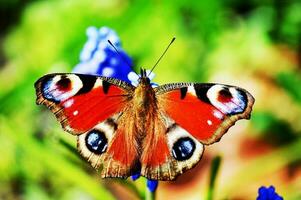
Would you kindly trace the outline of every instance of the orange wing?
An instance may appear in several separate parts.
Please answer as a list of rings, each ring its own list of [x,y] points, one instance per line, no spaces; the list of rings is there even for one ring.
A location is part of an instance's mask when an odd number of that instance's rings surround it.
[[[182,84],[168,84],[157,88],[157,92],[161,110],[178,124],[201,142],[205,144],[210,144],[218,141],[237,120],[245,118],[245,119],[249,119],[254,101],[254,99],[250,93],[243,89],[233,86],[217,84],[194,84],[184,83]]]
[[[137,145],[135,140],[130,138],[131,134],[131,129],[125,127],[127,118],[125,117],[127,108],[129,107],[129,103],[132,98],[132,94],[134,87],[122,81],[116,79],[89,75],[71,74],[49,74],[39,79],[35,84],[37,96],[37,104],[44,104],[53,112],[65,130],[73,134],[78,135],[78,148],[81,154],[96,168],[103,167],[102,177],[126,177],[131,175],[136,169],[136,162],[138,159]]]
[[[37,96],[37,104],[44,104],[53,112],[60,122],[65,130],[73,134],[80,134],[85,132],[114,114],[122,111],[131,95],[133,88],[132,86],[124,82],[111,78],[99,77],[90,75],[70,74],[49,74],[39,79],[35,84]]]
[[[219,140],[222,136],[237,120],[244,118],[248,119],[255,99],[246,90],[232,86],[216,84],[201,84],[179,83],[177,84],[168,84],[155,88],[157,101],[158,110],[156,116],[151,124],[150,129],[144,142],[143,151],[141,159],[142,169],[140,173],[150,179],[165,180],[173,180],[179,175],[183,173],[197,164],[201,158],[204,150],[204,145],[213,143]]]

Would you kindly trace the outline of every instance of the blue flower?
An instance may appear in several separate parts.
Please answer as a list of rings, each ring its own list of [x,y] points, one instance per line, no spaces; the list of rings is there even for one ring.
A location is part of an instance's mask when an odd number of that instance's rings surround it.
[[[158,181],[156,180],[152,180],[148,179],[147,181],[147,185],[148,189],[152,192],[155,192],[157,188],[158,184]]]
[[[128,75],[128,79],[130,80],[132,85],[137,86],[139,82],[138,79],[140,78],[140,74],[136,74],[135,72],[130,72]],[[149,70],[146,70],[146,73],[149,79],[152,80],[155,76],[155,74]],[[151,83],[152,87],[157,87],[158,85],[159,84],[153,83]]]
[[[158,186],[158,182],[159,181],[155,180],[148,179],[147,182],[147,186],[150,192],[155,192]],[[140,173],[138,173],[131,176],[131,177],[133,181],[137,180],[140,176]]]
[[[283,197],[279,196],[275,191],[275,188],[273,186],[267,187],[261,186],[263,187],[260,187],[258,191],[258,195],[257,200],[283,200]]]
[[[103,27],[99,29],[95,27],[89,27],[86,32],[88,39],[83,48],[80,54],[80,63],[76,65],[72,72],[75,73],[96,75],[116,78],[130,83],[135,86],[139,85],[138,84],[138,80],[140,76],[135,73],[132,69],[133,64],[132,60],[122,49],[120,40],[116,32],[111,29],[107,27]],[[158,181],[154,180],[147,180],[147,186],[150,191],[153,192],[155,191],[158,185]],[[134,181],[140,177],[140,173],[135,174],[131,176]],[[109,39],[117,49],[120,54],[120,56],[108,42]],[[147,71],[148,77],[151,79],[155,77],[154,73],[150,73],[150,71]],[[154,83],[152,83],[153,88],[154,87],[158,86]]]
[[[136,179],[140,178],[140,173],[138,173],[131,176],[131,177],[133,181],[138,180]]]
[[[131,67],[132,65],[132,61],[130,57],[123,51],[121,47],[121,43],[115,31],[105,27],[98,29],[95,27],[89,27],[86,32],[88,39],[84,46],[84,47],[80,54],[80,63],[73,68],[73,73],[77,73],[97,75],[116,78],[130,83],[131,82],[128,78],[128,74],[132,71]],[[109,39],[118,50],[120,54],[120,56],[108,42]]]

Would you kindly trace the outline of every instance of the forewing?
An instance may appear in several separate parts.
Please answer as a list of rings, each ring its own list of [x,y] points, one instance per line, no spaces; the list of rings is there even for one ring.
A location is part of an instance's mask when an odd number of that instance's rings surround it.
[[[134,87],[124,82],[113,78],[99,77],[90,75],[74,74],[65,74],[52,74],[46,75],[39,79],[35,84],[37,99],[37,104],[44,104],[53,112],[65,130],[73,134],[81,134],[91,129],[99,123],[105,120],[114,114],[122,111],[131,97],[131,93]]]
[[[157,96],[159,108],[161,110],[168,116],[199,141],[205,144],[210,144],[218,141],[237,120],[245,118],[245,119],[249,119],[254,99],[250,93],[243,89],[233,86],[218,84],[203,84],[181,83],[176,84],[171,84],[163,85],[155,89]]]

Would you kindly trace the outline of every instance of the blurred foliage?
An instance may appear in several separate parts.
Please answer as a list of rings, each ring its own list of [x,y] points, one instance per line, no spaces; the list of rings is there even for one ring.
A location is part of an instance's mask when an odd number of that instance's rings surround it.
[[[242,1],[237,0],[219,1],[134,1],[118,0],[106,1],[78,0],[70,1],[46,0],[42,1],[16,0],[0,0],[1,21],[0,26],[0,193],[0,199],[97,199],[134,198],[141,199],[145,197],[145,179],[140,179],[135,183],[129,181],[100,180],[98,174],[81,159],[75,151],[76,142],[73,136],[63,133],[55,119],[48,111],[35,105],[35,93],[33,85],[38,78],[49,72],[69,72],[79,61],[79,53],[86,39],[85,32],[86,28],[92,25],[97,27],[106,26],[115,29],[120,36],[124,49],[134,58],[136,70],[140,67],[150,68],[161,54],[164,48],[174,35],[178,39],[155,70],[157,83],[192,81],[198,82],[207,81],[221,82],[229,84],[240,85],[254,94],[256,100],[254,114],[248,127],[240,133],[245,139],[252,138],[265,142],[272,149],[266,154],[259,154],[249,162],[244,162],[225,185],[216,184],[214,197],[218,199],[233,199],[238,196],[242,199],[252,199],[256,197],[257,190],[248,193],[249,185],[263,184],[266,176],[275,173],[300,160],[301,106],[301,11],[301,1],[254,0]],[[276,183],[277,191],[287,199],[300,199],[301,178],[300,174]],[[297,164],[295,175],[301,167]],[[227,158],[222,158],[225,163]]]
[[[255,128],[254,129],[258,131],[261,135],[260,134],[259,138],[265,139],[268,143],[279,146],[279,145],[283,145],[289,143],[290,143],[298,139],[298,134],[292,130],[292,129],[289,123],[283,120],[277,119],[272,113],[260,112],[261,113],[257,113],[252,116],[252,121]],[[274,138],[270,141],[269,138]]]
[[[290,96],[291,95],[294,100],[301,104],[301,92],[300,88],[301,84],[301,77],[300,73],[296,72],[289,71],[285,72],[279,73],[276,79],[279,83],[279,85],[283,87],[287,92]]]

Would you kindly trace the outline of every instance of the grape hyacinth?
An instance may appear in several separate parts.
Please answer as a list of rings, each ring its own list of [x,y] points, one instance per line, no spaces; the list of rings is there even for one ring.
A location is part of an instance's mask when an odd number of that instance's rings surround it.
[[[132,61],[130,57],[122,50],[120,40],[117,35],[116,32],[106,27],[103,27],[98,30],[96,27],[89,27],[86,32],[88,39],[83,48],[80,54],[80,63],[73,68],[73,73],[77,73],[97,75],[109,77],[113,77],[124,81],[129,82],[128,75],[132,71],[131,67],[132,65]],[[118,50],[120,54],[120,56],[108,42],[109,39]],[[128,63],[131,65],[129,67]]]
[[[156,180],[152,180],[148,179],[147,182],[147,186],[150,191],[151,192],[155,192],[157,188],[158,184],[158,181]]]
[[[258,195],[257,200],[283,200],[283,197],[279,196],[276,192],[274,187],[273,186],[267,187],[266,187],[263,186],[258,189]]]
[[[98,29],[95,27],[89,27],[86,32],[88,39],[83,48],[80,54],[80,63],[75,66],[72,72],[74,73],[87,74],[110,77],[116,78],[127,82],[137,87],[140,75],[137,75],[132,69],[133,64],[132,60],[122,49],[120,40],[116,32],[111,29],[107,27],[102,27]],[[158,181],[154,180],[147,180],[147,186],[150,192],[155,192],[158,185]],[[155,74],[147,70],[148,77],[153,80]],[[140,173],[132,175],[132,180],[136,180],[140,177]],[[120,56],[108,42],[109,39],[117,49],[120,54]],[[153,87],[158,86],[154,83],[151,83]]]

